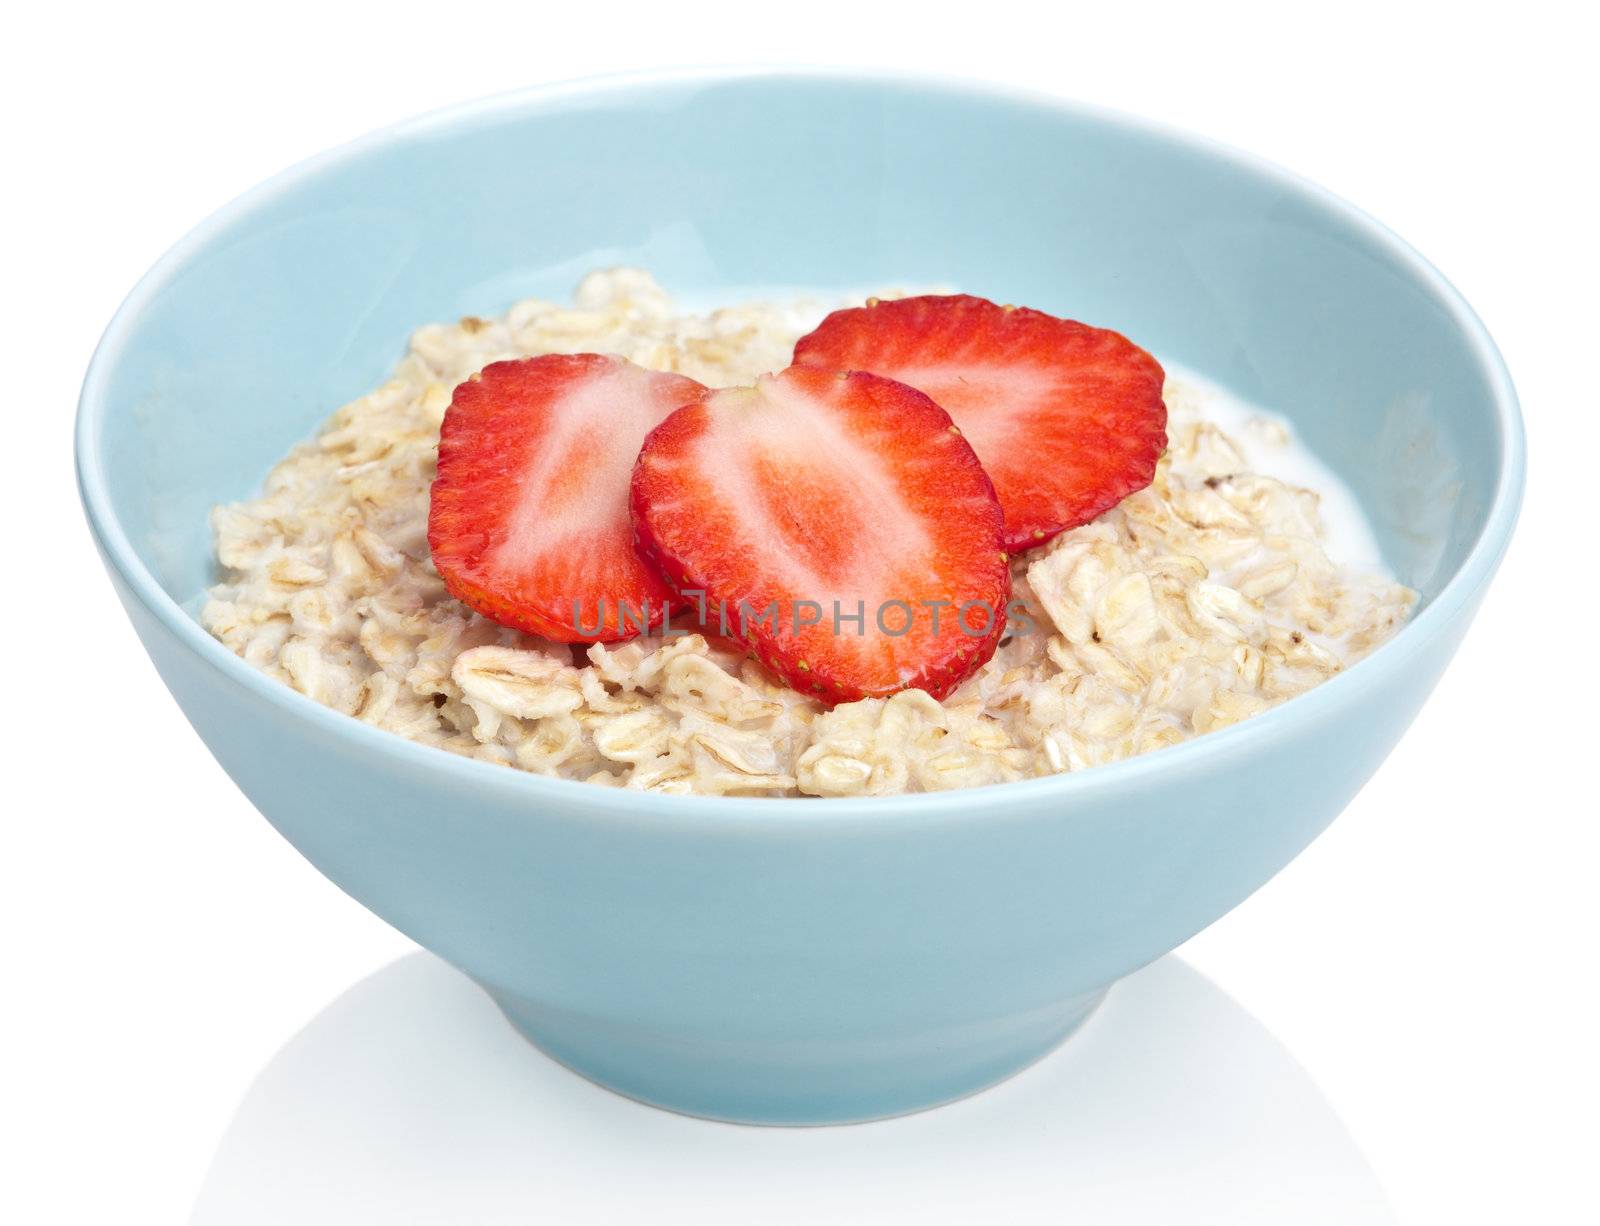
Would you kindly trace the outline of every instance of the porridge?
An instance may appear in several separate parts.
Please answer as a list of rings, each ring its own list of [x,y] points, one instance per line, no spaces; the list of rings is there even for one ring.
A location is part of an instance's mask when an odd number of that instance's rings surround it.
[[[783,682],[744,645],[716,633],[652,632],[622,642],[558,642],[495,622],[452,597],[429,551],[429,512],[441,427],[456,387],[493,362],[544,354],[609,353],[721,389],[788,366],[796,342],[833,305],[819,301],[739,305],[702,314],[680,311],[646,273],[623,269],[589,275],[570,306],[522,301],[503,318],[421,327],[390,380],[344,408],[270,472],[260,498],[217,508],[212,519],[222,577],[200,611],[203,626],[246,661],[330,708],[419,742],[538,774],[625,788],[720,795],[872,796],[1005,782],[1108,763],[1228,726],[1314,687],[1378,646],[1402,624],[1417,597],[1384,575],[1345,494],[1326,476],[1315,491],[1269,474],[1303,474],[1305,458],[1282,421],[1243,408],[1198,380],[1166,378],[1167,446],[1148,484],[1083,524],[1010,556],[1010,600],[1018,615],[983,662],[939,700],[920,688],[832,704]],[[1322,527],[1323,497],[1339,506],[1334,537]]]

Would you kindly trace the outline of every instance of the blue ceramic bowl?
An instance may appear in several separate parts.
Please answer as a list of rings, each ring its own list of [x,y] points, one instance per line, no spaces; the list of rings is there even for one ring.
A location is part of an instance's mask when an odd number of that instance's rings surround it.
[[[481,982],[517,1026],[555,1058],[621,1093],[695,1114],[770,1123],[845,1121],[905,1112],[963,1095],[1012,1074],[1062,1041],[1118,979],[1172,948],[1260,887],[1333,819],[1396,743],[1452,655],[1508,543],[1523,486],[1523,441],[1514,392],[1491,340],[1454,290],[1411,249],[1355,209],[1272,167],[1192,138],[1047,99],[939,82],[833,73],[729,71],[585,82],[478,103],[401,125],[292,169],[219,213],[158,262],[111,322],[83,388],[77,443],[82,498],[118,594],[162,677],[211,751],[266,817],[338,886]],[[493,315],[526,294],[564,298],[583,271],[615,262],[649,267],[672,289],[715,300],[757,287],[944,282],[1100,323],[1285,414],[1362,499],[1393,569],[1424,596],[1416,618],[1373,656],[1308,694],[1228,730],[1114,766],[1000,787],[876,800],[742,800],[637,794],[533,777],[417,745],[330,711],[255,671],[207,636],[188,611],[212,576],[208,508],[255,492],[269,465],[337,406],[381,381],[416,324],[467,313]]]

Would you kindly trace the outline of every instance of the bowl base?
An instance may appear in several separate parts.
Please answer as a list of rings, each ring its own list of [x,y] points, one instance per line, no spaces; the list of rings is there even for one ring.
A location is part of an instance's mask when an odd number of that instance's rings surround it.
[[[1077,1030],[1105,997],[1106,989],[1023,1015],[908,1037],[747,1042],[677,1038],[652,1030],[576,1016],[487,989],[514,1028],[544,1053],[594,1083],[638,1102],[687,1115],[733,1123],[806,1126],[862,1122],[917,1112],[972,1095],[1008,1079],[1051,1052]]]

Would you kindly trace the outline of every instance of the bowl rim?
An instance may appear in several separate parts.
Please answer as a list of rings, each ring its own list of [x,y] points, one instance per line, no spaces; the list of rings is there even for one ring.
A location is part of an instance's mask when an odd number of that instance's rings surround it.
[[[1376,219],[1333,193],[1270,160],[1161,122],[1031,89],[922,72],[821,66],[752,65],[665,69],[589,76],[469,100],[396,122],[289,166],[215,210],[168,249],[137,282],[115,312],[93,353],[80,393],[75,430],[76,478],[90,528],[109,564],[135,598],[198,659],[290,717],[309,720],[322,734],[420,771],[436,771],[464,790],[491,788],[507,801],[553,813],[566,809],[659,827],[663,819],[705,827],[763,819],[759,829],[775,833],[914,816],[922,820],[998,819],[1009,811],[1033,811],[1048,800],[1062,810],[1132,785],[1178,776],[1201,760],[1211,765],[1250,756],[1355,701],[1380,668],[1394,668],[1442,634],[1475,604],[1505,553],[1520,510],[1525,483],[1525,434],[1517,396],[1504,360],[1480,319],[1452,284],[1417,251]],[[133,548],[113,508],[101,445],[111,371],[144,309],[184,268],[190,257],[248,213],[323,170],[382,146],[523,114],[547,112],[570,100],[748,80],[884,86],[905,92],[1024,106],[1163,141],[1272,182],[1357,230],[1401,266],[1447,312],[1468,342],[1494,397],[1501,462],[1484,526],[1466,557],[1438,594],[1393,637],[1347,670],[1259,715],[1185,742],[1086,770],[948,791],[873,797],[734,797],[644,792],[535,775],[432,747],[339,713],[258,670],[218,642],[167,593]]]

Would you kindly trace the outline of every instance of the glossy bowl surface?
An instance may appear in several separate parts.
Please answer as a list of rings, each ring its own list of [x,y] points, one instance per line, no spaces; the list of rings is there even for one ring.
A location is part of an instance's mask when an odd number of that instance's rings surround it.
[[[294,168],[221,211],[159,261],[116,314],[90,366],[79,411],[78,473],[89,520],[119,595],[162,677],[207,745],[253,802],[323,873],[390,922],[477,978],[521,1029],[557,1058],[622,1093],[695,1114],[767,1122],[827,1122],[896,1114],[960,1096],[1017,1071],[1069,1033],[1116,980],[1172,948],[1260,887],[1334,818],[1398,740],[1454,651],[1506,547],[1520,503],[1524,448],[1514,390],[1490,339],[1454,290],[1412,250],[1360,212],[1274,167],[1196,139],[1058,101],[947,82],[820,71],[748,70],[596,80],[493,99],[402,124]],[[618,262],[649,267],[672,291],[708,303],[774,288],[946,283],[1121,329],[1154,351],[1287,415],[1365,504],[1391,567],[1424,596],[1415,619],[1374,655],[1312,692],[1228,730],[1114,766],[995,788],[876,800],[772,801],[642,795],[532,777],[414,744],[325,709],[247,666],[206,635],[189,611],[214,573],[206,515],[213,503],[250,496],[271,464],[338,405],[378,384],[417,324],[469,313],[492,316],[527,294],[564,299],[583,271]]]

